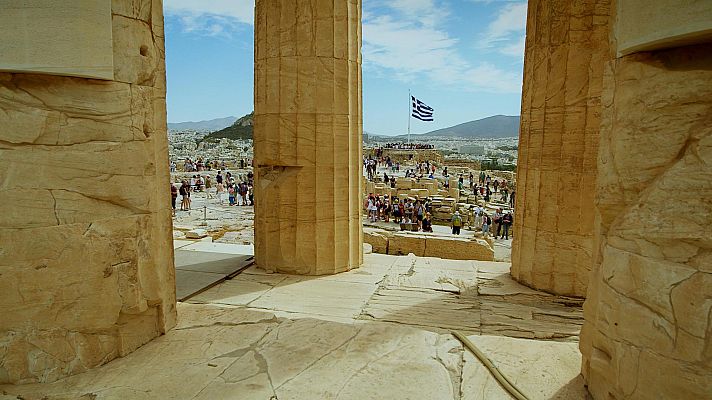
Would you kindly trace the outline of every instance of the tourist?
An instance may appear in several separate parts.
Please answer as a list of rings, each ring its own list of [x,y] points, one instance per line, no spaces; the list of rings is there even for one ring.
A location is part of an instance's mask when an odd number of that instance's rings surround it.
[[[216,193],[219,205],[220,204],[221,206],[223,204],[223,200],[225,189],[223,184],[221,180],[217,182],[216,189]]]
[[[405,201],[404,203],[403,199],[400,199],[398,206],[399,207],[399,211],[400,219],[399,223],[404,223],[406,222],[405,217],[406,217],[405,210]]]
[[[484,208],[480,205],[478,205],[475,209],[476,218],[475,222],[475,226],[481,228],[483,220],[484,212]]]
[[[502,216],[503,218],[502,210],[498,207],[494,215],[493,220],[494,226],[493,226],[495,233],[495,239],[497,239],[500,237],[502,225]]]
[[[509,204],[511,209],[514,209],[515,205],[515,198],[516,192],[514,189],[509,197]]]
[[[452,234],[455,235],[460,235],[460,231],[463,223],[462,218],[460,215],[459,211],[455,211],[455,213],[452,218],[451,222],[452,228]]]
[[[384,195],[384,200],[382,203],[381,210],[383,218],[385,222],[390,222],[390,216],[391,208],[388,195]]]
[[[247,206],[247,194],[248,190],[247,185],[245,182],[241,182],[237,187],[237,191],[239,196],[238,201],[238,206]]]
[[[248,197],[250,204],[248,205],[253,206],[254,206],[254,185],[252,184],[248,184]]]
[[[415,204],[414,213],[416,217],[418,228],[422,228],[422,222],[424,218],[425,214],[425,210],[423,205],[421,204],[420,200],[417,200]]]
[[[236,188],[234,182],[230,182],[228,185],[229,206],[234,206],[236,203],[235,197],[236,195]]]
[[[490,217],[485,213],[483,216],[482,231],[484,236],[487,236],[489,233],[489,229],[492,223],[492,221]]]
[[[170,187],[171,192],[171,196],[172,200],[171,205],[172,203],[172,215],[176,217],[176,202],[178,194],[178,190],[173,182],[172,184],[171,182],[171,189]]]
[[[411,223],[413,222],[413,218],[414,206],[411,199],[409,198],[406,203],[405,208],[406,223]]]
[[[183,180],[179,189],[179,192],[182,198],[181,207],[181,211],[186,211],[190,210],[190,187],[187,181]]]
[[[502,221],[503,233],[505,240],[509,240],[509,230],[513,223],[513,217],[510,211],[507,214],[502,217]]]
[[[222,184],[223,182],[222,170],[219,170],[217,173],[216,177],[216,181],[218,184]]]
[[[476,219],[476,210],[474,205],[470,205],[469,209],[468,210],[468,225],[471,230],[475,230],[477,226]]]
[[[377,218],[377,212],[376,201],[375,199],[372,195],[368,200],[368,210],[371,222],[376,222]]]
[[[398,200],[394,197],[392,202],[391,203],[392,212],[394,220],[394,222],[399,223],[400,223],[402,215],[400,209],[400,205]]]
[[[431,219],[431,215],[430,213],[426,213],[424,218],[422,222],[422,231],[425,232],[433,232]]]

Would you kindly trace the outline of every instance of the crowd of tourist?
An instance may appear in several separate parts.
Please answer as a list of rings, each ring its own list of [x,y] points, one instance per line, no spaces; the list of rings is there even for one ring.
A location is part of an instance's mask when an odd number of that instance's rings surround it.
[[[204,160],[200,157],[195,161],[187,157],[183,163],[183,172],[198,172],[220,170],[227,170],[227,165],[225,161],[214,161]],[[246,159],[241,159],[236,162],[235,166],[243,169],[251,165],[251,161]],[[174,161],[170,161],[170,172],[177,172],[177,165]]]
[[[213,180],[209,174],[202,175],[200,174],[194,175],[189,179],[183,179],[177,188],[175,183],[171,183],[171,193],[173,214],[175,217],[178,196],[181,195],[180,211],[187,211],[191,210],[191,194],[195,192],[206,192],[208,199],[215,199],[217,203],[221,205],[225,204],[225,195],[227,194],[228,206],[254,206],[254,174],[251,172],[239,176],[235,176],[229,171],[220,168],[215,177],[215,189],[213,192]]]
[[[433,232],[432,225],[432,202],[429,197],[423,200],[391,198],[387,195],[379,195],[369,194],[364,206],[368,213],[369,221],[373,223],[380,221],[401,224],[402,230],[406,226],[412,226],[407,230],[427,232]],[[510,229],[514,222],[514,218],[511,211],[504,213],[500,207],[493,213],[488,213],[482,205],[470,205],[466,214],[461,214],[458,210],[453,214],[450,224],[453,235],[460,235],[462,228],[466,226],[471,230],[481,230],[485,235],[492,234],[496,240],[500,238],[508,240],[510,235]]]
[[[429,150],[434,149],[434,145],[430,144],[416,143],[408,143],[396,142],[394,143],[387,143],[382,147],[387,149],[406,150]]]
[[[410,225],[409,230],[432,232],[432,203],[430,198],[420,199],[403,199],[370,193],[365,202],[364,206],[368,213],[368,217],[371,222],[383,221]],[[501,207],[489,215],[482,206],[471,205],[466,212],[455,211],[450,222],[453,234],[459,235],[463,227],[489,234],[497,238],[509,239],[510,231],[514,218],[511,212],[503,213]],[[467,192],[477,200],[481,199],[486,204],[496,201],[508,204],[510,209],[514,208],[516,194],[507,180],[498,178],[481,171],[478,176],[471,172],[467,175],[457,174],[457,190]],[[396,174],[403,167],[398,163],[394,163],[387,157],[364,157],[364,169],[369,181],[381,181],[393,188],[398,187]],[[450,190],[451,178],[447,165],[438,172],[438,166],[430,161],[416,163],[404,171],[404,178],[414,178],[416,183],[425,178],[437,182],[439,189]],[[383,168],[382,177],[377,173],[379,167]]]

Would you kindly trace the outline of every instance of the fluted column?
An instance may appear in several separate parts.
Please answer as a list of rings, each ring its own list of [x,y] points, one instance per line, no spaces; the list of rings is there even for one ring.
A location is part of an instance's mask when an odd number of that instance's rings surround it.
[[[256,263],[267,270],[306,275],[322,275],[343,272],[359,266],[362,261],[362,242],[360,192],[362,125],[361,77],[361,0],[257,0],[255,30],[255,132],[254,136],[256,185],[255,234]]]
[[[611,57],[608,42],[610,1],[586,0],[574,2],[559,0],[530,0],[527,31],[517,187],[517,199],[515,221],[515,236],[512,253],[512,274],[515,279],[537,289],[564,295],[585,296],[592,263],[596,167],[601,107],[601,86],[604,62]]]

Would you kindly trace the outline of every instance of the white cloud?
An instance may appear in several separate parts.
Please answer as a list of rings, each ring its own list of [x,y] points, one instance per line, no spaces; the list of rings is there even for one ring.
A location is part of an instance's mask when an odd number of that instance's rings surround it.
[[[410,4],[421,8],[438,7],[430,0],[393,0],[393,4],[389,3],[389,7],[394,8],[397,12],[390,15],[378,15],[370,10],[364,13],[363,38],[364,42],[363,51],[365,68],[388,70],[395,78],[405,81],[413,81],[420,78],[443,85],[456,86],[464,90],[483,91],[503,93],[518,93],[521,89],[521,77],[520,73],[503,70],[490,63],[481,63],[474,65],[461,56],[458,48],[459,42],[456,38],[452,38],[444,29],[439,29],[435,23],[423,23],[422,18],[408,12],[403,12],[398,8]]]
[[[417,19],[420,24],[431,27],[441,22],[449,15],[449,11],[441,4],[437,4],[434,0],[391,0],[385,4],[389,7],[409,19]]]
[[[213,36],[230,36],[230,32],[236,25],[243,24],[254,25],[254,0],[164,0],[164,7],[166,14],[179,17],[182,26],[185,31],[198,33]]]
[[[495,49],[502,54],[518,57],[523,57],[526,30],[527,10],[527,2],[516,2],[510,3],[500,9],[495,19],[489,25],[482,39],[479,41],[480,47],[485,48]]]

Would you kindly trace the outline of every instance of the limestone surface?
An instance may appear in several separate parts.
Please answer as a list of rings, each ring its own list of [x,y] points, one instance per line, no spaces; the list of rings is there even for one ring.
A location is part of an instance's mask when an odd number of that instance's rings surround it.
[[[362,261],[361,203],[362,122],[361,69],[361,0],[320,1],[258,0],[256,6],[254,157],[256,182],[255,198],[259,199],[255,211],[255,255],[257,263],[268,270],[305,275],[321,275],[339,273],[358,267]]]
[[[585,309],[586,320],[581,347],[584,357],[583,373],[595,398],[646,399],[712,399],[712,242],[712,128],[712,45],[706,44],[656,52],[630,55],[607,64],[604,85],[604,103],[596,205],[601,226],[595,267]],[[681,194],[676,201],[671,202],[671,194]]]
[[[585,297],[593,259],[594,202],[601,102],[600,98],[604,62],[611,58],[608,44],[610,0],[587,0],[574,2],[543,0],[530,0],[528,4],[528,19],[518,164],[514,243],[512,250],[512,274],[518,280],[532,287],[558,294]]]
[[[417,232],[395,232],[373,228],[364,228],[364,241],[372,245],[374,252],[382,254],[399,255],[413,254],[422,257],[433,257],[445,259],[463,260],[494,261],[494,249],[491,243],[484,239],[472,237],[457,237],[450,235]]]
[[[4,206],[0,221],[0,383],[50,382],[106,363],[117,357],[124,356],[171,328],[175,322],[175,291],[166,132],[164,47],[162,6],[160,1],[143,1],[135,7],[126,7],[126,1],[109,2],[114,81],[43,75],[0,73],[0,201]],[[69,19],[82,26],[88,23],[80,11]],[[0,2],[1,16],[6,17],[5,9],[11,1]]]
[[[114,80],[114,68],[112,34],[112,1],[78,0],[67,2],[59,2],[51,0],[0,0],[0,32],[3,39],[0,43],[0,71],[35,73]]]
[[[276,274],[254,267],[192,299],[192,304],[179,303],[177,327],[130,355],[88,372],[53,383],[21,386],[0,385],[0,393],[31,400],[106,399],[232,399],[355,399],[468,399],[510,400],[481,364],[450,334],[450,329],[463,330],[532,399],[585,399],[585,389],[577,368],[580,362],[576,339],[581,313],[580,304],[561,304],[564,299],[525,288],[508,277],[509,264],[446,260],[366,254],[363,267],[342,274],[318,277]]]

